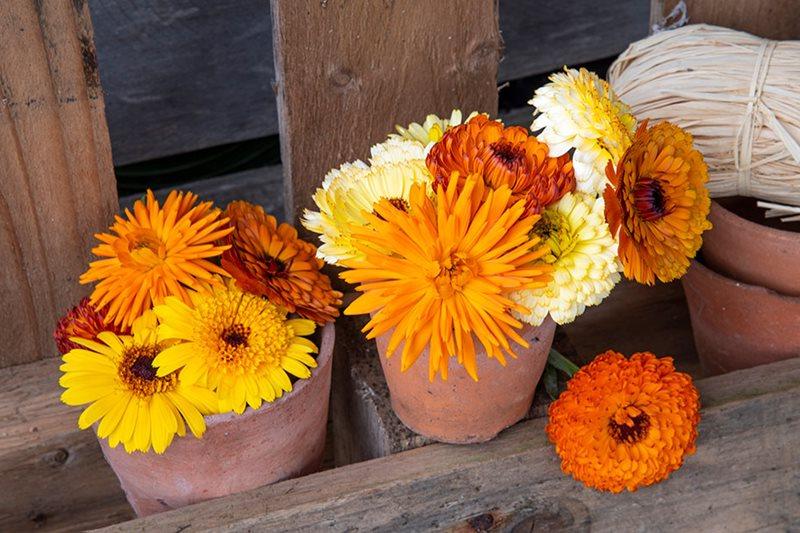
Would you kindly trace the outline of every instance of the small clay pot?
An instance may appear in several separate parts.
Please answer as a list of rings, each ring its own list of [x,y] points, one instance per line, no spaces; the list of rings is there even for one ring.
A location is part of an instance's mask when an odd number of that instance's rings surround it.
[[[322,330],[318,365],[308,379],[295,381],[292,391],[273,403],[265,403],[257,411],[249,408],[242,414],[227,413],[206,417],[207,430],[200,440],[190,434],[182,438],[176,437],[164,454],[134,452],[129,455],[122,445],[110,449],[106,439],[99,440],[104,454],[118,478],[129,502],[139,517],[250,489],[317,471],[321,464],[325,444],[333,351],[335,334],[333,324],[328,324]]]
[[[535,389],[545,367],[555,330],[555,324],[549,316],[540,327],[525,326],[519,334],[531,344],[529,348],[514,346],[518,359],[506,357],[507,364],[504,368],[497,360],[488,358],[480,343],[476,342],[478,382],[474,381],[462,366],[451,360],[448,370],[448,377],[445,382],[438,374],[432,383],[428,376],[428,352],[426,348],[416,363],[404,372],[400,371],[400,356],[398,352],[388,359],[385,355],[391,331],[377,339],[377,343],[380,359],[389,390],[392,407],[399,418],[406,426],[417,433],[441,442],[461,444],[489,441],[501,431],[522,419],[530,409]]]
[[[714,271],[739,281],[771,289],[785,295],[800,296],[800,233],[776,228],[750,221],[728,210],[716,201],[712,201],[709,218],[714,227],[703,235],[703,260]],[[788,230],[790,225],[783,223]]]
[[[800,356],[800,298],[785,296],[761,287],[745,284],[725,277],[716,273],[697,261],[693,261],[682,281],[689,307],[694,340],[703,371],[709,376],[795,357]]]

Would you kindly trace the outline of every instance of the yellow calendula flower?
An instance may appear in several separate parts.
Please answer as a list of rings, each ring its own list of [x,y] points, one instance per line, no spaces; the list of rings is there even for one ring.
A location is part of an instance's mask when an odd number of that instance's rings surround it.
[[[217,394],[220,412],[243,413],[247,405],[257,410],[264,401],[271,402],[293,389],[289,374],[304,380],[312,375],[309,369],[317,366],[316,360],[310,354],[317,353],[317,346],[302,336],[313,334],[315,327],[314,321],[305,319],[287,319],[285,310],[259,296],[242,291],[230,280],[222,287],[215,287],[206,293],[192,292],[190,306],[173,296],[166,298],[164,304],[154,307],[159,320],[159,336],[179,341],[160,353],[154,361],[158,376],[167,376],[181,368],[180,381],[187,384],[204,383]]]
[[[97,433],[100,438],[107,438],[112,449],[122,442],[127,452],[153,450],[157,453],[164,453],[176,434],[184,437],[187,425],[196,438],[202,436],[206,428],[203,415],[216,413],[217,402],[215,395],[201,384],[189,384],[178,379],[178,373],[173,371],[158,375],[152,361],[169,344],[157,331],[156,318],[152,311],[147,311],[132,324],[132,336],[120,336],[109,331],[99,333],[96,341],[74,336],[71,341],[81,347],[67,352],[62,359],[60,385],[65,388],[60,400],[69,405],[88,405],[78,420],[79,428],[85,429],[98,422]]]
[[[460,110],[454,109],[449,118],[441,118],[434,114],[429,114],[421,124],[415,122],[404,128],[399,125],[396,126],[397,134],[391,134],[389,138],[398,138],[410,140],[418,142],[425,146],[431,143],[438,142],[441,138],[446,130],[462,123],[462,114]],[[476,113],[472,113],[468,118],[470,118]]]
[[[363,256],[354,244],[351,234],[354,227],[366,227],[369,223],[366,215],[373,212],[375,203],[384,199],[401,209],[407,209],[410,189],[414,183],[429,184],[432,179],[423,159],[369,167],[360,162],[344,165],[328,174],[320,189],[312,196],[320,211],[316,212],[307,209],[301,222],[309,230],[320,234],[321,245],[316,254],[330,264],[338,264],[344,260]]]
[[[512,299],[528,309],[526,313],[514,313],[520,319],[534,325],[539,325],[549,313],[555,322],[562,324],[571,322],[584,311],[585,307],[599,304],[610,292],[620,278],[616,243],[605,220],[603,198],[580,193],[570,193],[544,211],[541,218],[534,227],[533,233],[549,245],[551,252],[549,259],[553,268],[553,278],[545,288],[529,289],[512,293]]]
[[[424,162],[426,155],[426,147],[419,142],[396,137],[392,137],[385,141],[371,147],[370,166],[377,166],[412,161],[416,160]]]
[[[535,132],[543,130],[536,136],[550,147],[550,156],[558,157],[575,148],[572,159],[579,192],[601,194],[605,187],[605,166],[610,161],[615,165],[631,143],[636,124],[635,118],[626,104],[620,101],[607,82],[585,69],[565,69],[564,72],[556,73],[550,77],[551,82],[537,90],[529,103],[535,106],[537,114],[530,129]]]

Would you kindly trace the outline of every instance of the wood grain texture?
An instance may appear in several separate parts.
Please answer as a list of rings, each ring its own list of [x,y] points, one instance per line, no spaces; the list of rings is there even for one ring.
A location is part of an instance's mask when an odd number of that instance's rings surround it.
[[[496,78],[501,45],[496,0],[480,0],[476,2],[411,0],[400,2],[376,2],[369,0],[272,0],[273,34],[282,161],[286,178],[285,200],[287,219],[296,221],[304,209],[312,204],[311,196],[329,169],[350,160],[367,157],[369,146],[384,139],[396,124],[417,120],[429,113],[448,114],[454,107],[483,110],[494,114],[497,110]]]
[[[706,23],[747,32],[762,37],[779,40],[800,38],[800,18],[797,13],[800,8],[800,0],[685,0],[689,23]],[[651,9],[650,22],[651,26],[660,22],[663,17],[671,12],[679,0],[651,0]]]
[[[49,2],[21,1],[0,3],[0,174],[0,281],[0,368],[54,355],[52,333],[58,318],[89,291],[76,281],[87,266],[93,233],[107,225],[117,205],[116,187],[92,36],[92,28],[87,6],[83,1],[57,0]]]
[[[796,413],[800,405],[800,358],[698,381],[704,406],[696,454],[688,458],[683,467],[662,483],[631,493],[613,495],[588,489],[561,473],[557,457],[544,432],[544,418],[520,423],[489,443],[468,446],[434,445],[301,478],[108,528],[105,531],[141,531],[150,530],[193,531],[209,529],[232,531],[256,530],[333,531],[505,530],[510,531],[551,530],[584,531],[714,531],[791,530],[800,526],[800,496],[796,491],[800,478],[800,420]]]

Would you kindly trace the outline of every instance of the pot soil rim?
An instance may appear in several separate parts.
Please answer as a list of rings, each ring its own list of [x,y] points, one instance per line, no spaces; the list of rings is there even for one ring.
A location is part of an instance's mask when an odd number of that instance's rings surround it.
[[[772,239],[790,242],[800,243],[800,233],[788,230],[784,230],[761,224],[740,216],[724,207],[718,201],[712,200],[712,205],[711,212],[712,216],[718,216],[732,225],[737,226],[738,230],[750,234],[754,235],[758,234],[761,238],[765,235]]]
[[[783,294],[768,288],[739,281],[721,274],[713,270],[697,259],[693,259],[688,273],[695,269],[702,275],[710,278],[720,283],[769,297],[778,299],[790,304],[796,304],[800,305],[800,297],[796,297]],[[681,280],[691,284],[688,274]]]

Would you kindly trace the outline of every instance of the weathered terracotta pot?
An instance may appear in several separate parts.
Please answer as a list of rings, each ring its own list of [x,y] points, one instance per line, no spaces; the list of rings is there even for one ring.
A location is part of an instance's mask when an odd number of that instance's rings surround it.
[[[774,290],[785,295],[800,296],[800,233],[766,226],[746,219],[725,208],[719,202],[713,201],[709,217],[714,227],[703,235],[703,260],[714,271],[740,281]]]
[[[535,389],[544,369],[555,332],[555,324],[549,316],[540,327],[527,326],[520,333],[530,344],[529,348],[515,347],[518,359],[508,358],[505,368],[495,360],[487,358],[480,344],[476,342],[478,374],[479,381],[475,382],[461,365],[450,363],[446,382],[437,376],[433,382],[428,381],[427,348],[414,365],[404,372],[400,372],[400,357],[398,353],[387,359],[385,355],[391,332],[377,338],[377,344],[382,366],[389,389],[393,410],[407,427],[420,434],[438,441],[459,444],[489,441],[501,431],[522,419],[530,409]]]
[[[706,374],[713,375],[800,356],[800,298],[781,295],[767,289],[735,281],[714,272],[697,261],[693,261],[682,281],[689,307],[694,338],[701,365]]]
[[[207,429],[201,440],[190,436],[176,438],[164,454],[134,452],[128,455],[121,445],[111,449],[104,438],[100,440],[104,455],[118,477],[129,502],[139,517],[242,491],[317,471],[321,464],[325,442],[334,340],[334,327],[331,323],[323,328],[317,367],[309,379],[296,381],[292,391],[273,403],[266,403],[258,410],[247,409],[241,416],[229,413],[206,417]]]

